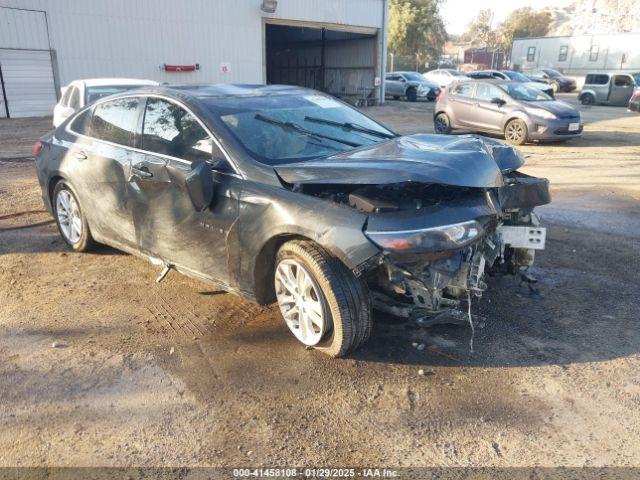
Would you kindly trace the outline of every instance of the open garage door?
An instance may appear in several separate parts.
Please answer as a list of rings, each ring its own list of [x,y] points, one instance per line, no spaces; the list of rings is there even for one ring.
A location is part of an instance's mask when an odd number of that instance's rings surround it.
[[[335,30],[329,28],[292,25],[266,24],[266,79],[268,84],[283,84],[298,85],[323,91],[356,104],[376,104],[379,99],[379,87],[375,85],[379,70],[378,65],[378,35],[374,28],[370,32]]]
[[[13,118],[51,115],[56,102],[56,94],[50,52],[39,50],[0,49],[0,66],[3,97],[2,101],[3,115]]]

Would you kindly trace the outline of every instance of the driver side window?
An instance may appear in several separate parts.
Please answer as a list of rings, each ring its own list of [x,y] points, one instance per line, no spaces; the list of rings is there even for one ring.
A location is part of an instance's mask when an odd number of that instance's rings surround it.
[[[502,99],[503,96],[499,88],[495,87],[495,86],[482,83],[479,83],[476,90],[475,97],[479,100],[486,101],[490,101],[494,98],[498,98]]]
[[[178,105],[163,99],[150,97],[147,101],[145,109],[142,140],[142,149],[149,151],[193,162],[212,161],[212,154],[222,157],[213,140],[200,124],[195,117]]]

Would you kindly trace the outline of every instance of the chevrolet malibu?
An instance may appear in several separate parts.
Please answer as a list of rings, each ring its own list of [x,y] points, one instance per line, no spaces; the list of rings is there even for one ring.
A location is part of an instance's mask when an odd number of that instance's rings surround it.
[[[524,160],[518,152],[496,141],[473,136],[412,135],[403,137],[334,98],[312,90],[288,86],[220,85],[216,86],[152,87],[108,97],[78,112],[35,144],[36,166],[44,202],[55,218],[61,235],[70,248],[81,253],[99,242],[148,259],[162,268],[158,282],[172,269],[263,304],[277,302],[284,322],[300,342],[335,357],[349,353],[366,341],[372,331],[372,308],[430,318],[464,310],[487,288],[484,273],[525,275],[537,250],[543,249],[545,233],[532,209],[550,201],[547,181],[517,172]]]
[[[509,144],[520,145],[530,141],[563,141],[582,135],[583,124],[580,112],[566,103],[554,99],[541,91],[519,82],[495,80],[482,80],[459,83],[449,88],[438,98],[434,112],[434,128],[437,133],[448,134],[457,129],[503,134]]]

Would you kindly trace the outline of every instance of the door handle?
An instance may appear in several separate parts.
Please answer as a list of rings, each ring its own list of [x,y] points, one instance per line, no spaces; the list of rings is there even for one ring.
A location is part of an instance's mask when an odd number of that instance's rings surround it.
[[[153,174],[149,171],[148,167],[142,164],[136,164],[131,167],[132,170],[135,174],[136,175],[141,178],[149,178],[153,177]]]
[[[74,153],[73,151],[73,156],[77,159],[81,160],[85,160],[88,158],[84,151],[76,151]]]

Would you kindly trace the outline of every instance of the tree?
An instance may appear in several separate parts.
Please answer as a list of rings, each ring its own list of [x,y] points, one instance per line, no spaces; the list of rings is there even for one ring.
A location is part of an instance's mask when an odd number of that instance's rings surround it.
[[[530,7],[524,7],[513,11],[499,27],[499,31],[500,43],[509,57],[510,55],[512,43],[514,38],[525,38],[543,36],[547,34],[549,30],[552,17],[550,12],[546,10],[538,11],[534,10]]]
[[[474,46],[493,47],[499,43],[498,33],[492,28],[493,17],[494,15],[492,9],[482,9],[473,21],[469,23],[465,36]]]
[[[410,55],[415,57],[417,66],[438,57],[442,52],[443,46],[447,38],[445,27],[439,12],[440,0],[390,0],[388,44],[390,52],[402,55]]]

